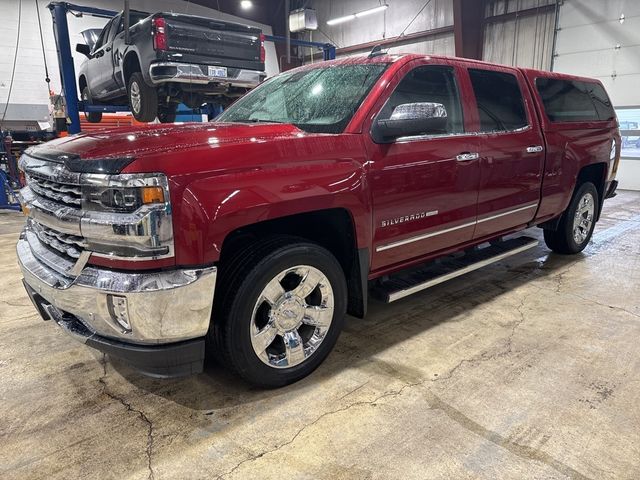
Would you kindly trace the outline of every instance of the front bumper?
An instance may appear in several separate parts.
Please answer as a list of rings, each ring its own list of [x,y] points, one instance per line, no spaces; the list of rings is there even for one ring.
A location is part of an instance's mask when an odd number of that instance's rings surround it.
[[[217,272],[216,267],[149,272],[121,272],[87,266],[75,279],[61,274],[42,261],[50,251],[37,242],[28,243],[26,233],[17,243],[17,253],[26,288],[35,306],[45,319],[52,319],[79,340],[102,351],[122,357],[144,372],[159,376],[172,376],[201,370],[204,357],[204,337],[209,327]],[[125,328],[116,320],[113,298],[126,299],[124,307],[130,328]]]
[[[172,82],[206,85],[210,83],[225,84],[250,88],[257,86],[260,82],[266,78],[265,72],[241,69],[231,68],[227,70],[230,76],[224,77],[209,75],[208,65],[204,65],[174,62],[158,62],[150,65],[149,70],[150,79],[153,84]]]

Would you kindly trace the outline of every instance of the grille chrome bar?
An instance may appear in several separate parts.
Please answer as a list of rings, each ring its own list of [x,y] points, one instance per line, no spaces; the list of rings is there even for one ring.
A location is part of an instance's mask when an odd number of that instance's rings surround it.
[[[36,195],[72,207],[81,207],[82,201],[82,194],[80,185],[68,184],[47,179],[34,175],[27,174],[27,180],[29,185]]]
[[[36,235],[39,241],[53,249],[74,259],[78,259],[83,251],[87,246],[83,238],[79,236],[66,234],[49,228],[35,221],[31,221],[30,224],[33,231]]]

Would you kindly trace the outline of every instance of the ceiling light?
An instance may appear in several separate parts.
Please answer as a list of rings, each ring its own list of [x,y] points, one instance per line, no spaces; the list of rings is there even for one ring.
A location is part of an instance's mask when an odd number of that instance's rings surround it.
[[[384,11],[389,7],[387,6],[389,5],[385,4],[380,6],[360,12],[355,14],[356,17],[359,18],[373,14]]]
[[[383,5],[359,12],[349,15],[328,20],[326,23],[331,26],[343,23],[359,18],[384,11],[388,8],[388,4],[383,4]]]
[[[350,15],[333,19],[327,21],[327,25],[331,25],[330,26],[339,24],[352,20],[356,18],[355,13]]]
[[[240,3],[241,8],[245,10],[251,9],[253,6],[253,4],[251,0],[242,0]]]

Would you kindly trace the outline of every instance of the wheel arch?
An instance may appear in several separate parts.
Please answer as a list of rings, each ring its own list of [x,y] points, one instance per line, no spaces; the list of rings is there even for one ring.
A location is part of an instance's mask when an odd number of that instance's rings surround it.
[[[574,193],[584,183],[589,182],[593,183],[598,193],[598,206],[596,218],[596,222],[599,220],[604,200],[605,192],[605,185],[608,167],[606,162],[597,162],[599,163],[594,163],[584,166],[579,170],[574,189]]]
[[[82,93],[85,87],[88,87],[88,83],[85,75],[83,74],[81,74],[78,79],[79,91],[81,97],[82,95]]]
[[[367,302],[367,290],[369,266],[369,248],[358,248],[356,226],[352,213],[344,207],[336,207],[293,214],[249,224],[230,231],[225,237],[222,243],[219,264],[223,265],[249,242],[254,243],[270,235],[291,235],[322,246],[332,253],[343,268],[349,292],[348,305],[348,313],[361,318],[366,314]]]
[[[129,50],[125,55],[122,61],[122,70],[123,80],[125,88],[127,87],[130,78],[133,73],[137,72],[141,72],[145,80],[147,76],[142,70],[138,55],[134,50]]]

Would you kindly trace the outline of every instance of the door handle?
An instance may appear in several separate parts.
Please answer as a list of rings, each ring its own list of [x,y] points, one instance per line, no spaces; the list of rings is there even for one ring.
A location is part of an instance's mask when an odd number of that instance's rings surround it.
[[[543,147],[539,145],[537,146],[530,146],[526,148],[526,152],[529,153],[538,153],[543,151]]]
[[[94,56],[94,58],[99,58],[104,55],[104,51],[101,50],[101,51],[96,52]]]
[[[106,53],[107,52],[109,52],[113,49],[109,46],[105,48]]]
[[[464,152],[457,155],[456,158],[457,161],[466,161],[475,160],[479,158],[479,153],[475,152]]]

